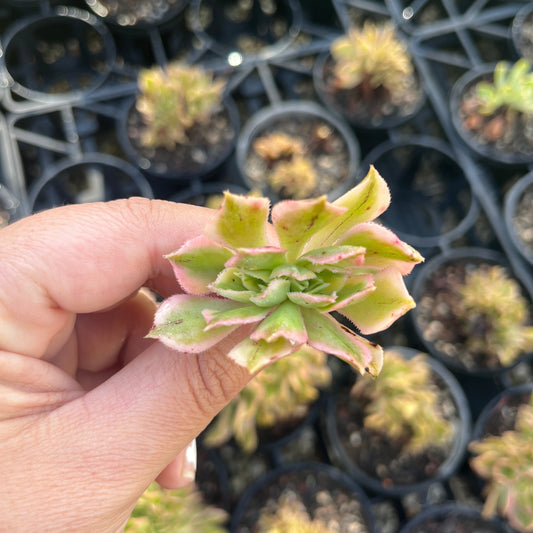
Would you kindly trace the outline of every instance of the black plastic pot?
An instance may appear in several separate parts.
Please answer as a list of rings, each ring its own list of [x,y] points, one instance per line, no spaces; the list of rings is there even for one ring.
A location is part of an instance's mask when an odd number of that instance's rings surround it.
[[[351,114],[348,110],[328,86],[327,79],[333,60],[330,52],[325,52],[317,57],[313,70],[313,79],[315,90],[326,108],[350,122],[356,128],[364,130],[381,130],[396,127],[412,119],[420,110],[423,106],[426,99],[424,91],[419,82],[419,95],[417,99],[409,105],[398,110],[397,112],[382,116],[377,120],[372,121],[368,116]],[[419,80],[418,74],[416,77]]]
[[[222,195],[226,191],[241,195],[246,195],[248,191],[243,187],[237,184],[214,181],[215,182],[210,182],[194,181],[190,186],[176,193],[169,198],[170,201],[191,204],[206,207],[206,204],[209,198],[214,195]]]
[[[477,219],[479,212],[479,207],[466,176],[450,148],[440,140],[427,136],[415,136],[385,142],[374,148],[366,157],[361,166],[361,174],[366,173],[371,163],[385,177],[390,188],[392,198],[390,208],[380,216],[383,224],[390,228],[403,240],[416,247],[429,248],[445,245],[464,235]]]
[[[484,519],[478,509],[455,503],[448,503],[446,504],[434,505],[424,508],[420,513],[410,520],[401,528],[399,533],[469,533],[473,532],[494,533],[510,533],[508,528],[500,521],[496,519]]]
[[[62,6],[52,14],[40,15],[22,19],[10,26],[3,38],[3,49],[0,55],[0,81],[18,95],[24,98],[41,102],[59,102],[77,100],[103,83],[111,71],[115,60],[115,45],[109,30],[90,13],[76,8]]]
[[[251,531],[258,518],[261,509],[270,499],[275,502],[282,492],[292,491],[300,497],[309,511],[313,513],[312,507],[317,504],[317,493],[322,493],[321,499],[327,499],[327,493],[332,494],[332,499],[329,505],[333,508],[332,517],[340,527],[340,531],[346,531],[349,524],[354,522],[354,512],[361,517],[365,533],[371,533],[375,531],[375,521],[369,501],[363,490],[352,480],[342,472],[329,465],[313,463],[296,463],[292,465],[280,467],[266,474],[248,489],[239,502],[231,520],[230,529],[232,533],[242,533]],[[339,501],[344,502],[340,506]]]
[[[529,151],[526,149],[517,149],[513,151],[505,151],[499,148],[497,143],[483,143],[477,140],[474,134],[467,130],[463,127],[462,118],[459,111],[461,107],[461,101],[465,93],[470,90],[481,80],[492,81],[495,64],[482,64],[473,69],[468,71],[459,78],[452,88],[450,99],[450,108],[452,123],[456,132],[472,154],[482,158],[493,164],[516,165],[533,163],[533,140],[529,145]]]
[[[453,375],[441,364],[431,357],[427,357],[426,361],[438,378],[447,386],[456,409],[458,418],[456,430],[449,454],[433,476],[419,482],[408,484],[401,484],[386,483],[377,477],[373,477],[362,469],[357,463],[357,459],[352,457],[341,443],[336,414],[338,406],[338,398],[332,395],[328,399],[323,420],[328,451],[332,463],[337,465],[349,474],[358,484],[375,494],[383,496],[400,498],[410,494],[416,493],[424,497],[431,484],[448,480],[460,468],[470,438],[471,424],[471,417],[467,399],[461,387]],[[395,347],[391,349],[409,359],[420,353],[420,352],[411,348]]]
[[[326,110],[313,102],[303,101],[287,101],[264,108],[253,115],[244,126],[237,141],[236,154],[236,165],[243,181],[251,189],[259,189],[274,200],[279,199],[279,195],[272,190],[268,183],[261,182],[251,176],[247,167],[253,144],[256,139],[266,134],[281,130],[293,136],[298,137],[298,124],[303,123],[321,123],[327,125],[336,136],[339,145],[337,152],[345,152],[345,174],[341,182],[336,184],[331,188],[326,186],[324,175],[317,169],[319,183],[317,189],[309,196],[315,196],[326,194],[330,200],[334,200],[355,185],[360,161],[360,150],[358,141],[348,126],[340,119],[332,115]],[[311,153],[316,155],[316,150],[309,149]],[[339,177],[336,175],[331,178]]]
[[[49,167],[44,175],[32,185],[29,195],[29,200],[31,211],[36,212],[53,207],[69,204],[111,200],[136,196],[154,198],[150,185],[140,172],[123,160],[104,154],[87,154],[79,159],[74,161],[70,159],[62,161]]]
[[[533,172],[530,172],[517,181],[506,193],[504,205],[504,221],[510,238],[518,252],[533,266],[533,239],[523,240],[519,233],[529,231],[533,234],[533,225],[530,225],[530,219],[533,220]],[[526,213],[531,212],[531,217]]]
[[[302,13],[298,0],[278,0],[267,5],[274,7],[274,12],[267,12],[258,0],[251,0],[249,12],[246,13],[236,0],[193,0],[191,4],[191,19],[193,31],[204,45],[216,53],[227,58],[229,65],[238,66],[244,62],[257,59],[262,60],[273,57],[289,46],[299,33],[302,22]],[[243,38],[249,40],[252,44],[250,51],[242,42]]]
[[[168,168],[159,164],[157,160],[157,151],[154,151],[154,157],[150,159],[138,151],[132,142],[128,134],[128,121],[131,113],[135,111],[135,104],[136,98],[129,100],[124,107],[117,121],[117,134],[119,142],[128,159],[148,177],[156,196],[165,198],[175,193],[196,180],[209,179],[223,164],[234,150],[240,126],[237,107],[231,98],[226,97],[223,102],[223,110],[231,126],[225,146],[218,150],[215,156],[205,161],[194,162],[191,158],[187,163],[187,167]],[[191,146],[191,151],[195,148]]]
[[[494,378],[512,368],[527,356],[526,353],[512,364],[507,366],[497,366],[490,368],[476,366],[471,368],[467,367],[460,359],[448,355],[438,348],[438,335],[434,341],[425,337],[423,332],[424,327],[420,322],[421,309],[424,305],[423,298],[428,291],[427,286],[429,280],[436,271],[449,265],[457,264],[462,265],[476,265],[483,264],[504,266],[509,270],[509,265],[504,256],[493,250],[478,248],[457,248],[436,256],[418,268],[411,293],[418,306],[410,312],[409,316],[413,324],[416,333],[420,341],[428,352],[452,370],[459,373],[478,378]],[[527,299],[527,292],[523,289],[523,294]],[[512,271],[508,271],[512,276]]]

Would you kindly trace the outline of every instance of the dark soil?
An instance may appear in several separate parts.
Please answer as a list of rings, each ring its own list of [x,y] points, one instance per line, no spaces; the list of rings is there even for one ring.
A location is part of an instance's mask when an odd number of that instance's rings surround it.
[[[412,528],[409,528],[406,533],[498,533],[502,533],[506,530],[479,517],[470,517],[463,514],[457,514],[447,513],[445,516],[428,518],[427,520]]]
[[[402,449],[406,442],[402,440],[393,440],[386,434],[364,428],[363,422],[368,401],[363,398],[355,398],[350,396],[349,389],[344,389],[339,395],[336,406],[336,422],[341,445],[352,462],[359,470],[381,482],[385,488],[414,484],[428,480],[436,476],[439,469],[449,455],[452,443],[444,445],[432,446],[421,452],[413,453]],[[433,373],[433,381],[440,397],[438,403],[444,417],[449,420],[458,420],[458,410],[451,394],[443,380]]]
[[[86,0],[93,11],[102,17],[111,20],[120,26],[127,27],[139,24],[148,25],[156,24],[167,18],[182,8],[185,0],[98,0],[92,1]]]
[[[533,154],[533,117],[520,113],[510,114],[501,109],[490,115],[482,115],[479,111],[479,104],[475,93],[476,83],[481,80],[477,80],[466,88],[459,105],[458,113],[464,130],[474,145],[483,145],[492,148],[496,151],[508,154],[525,155]]]
[[[352,89],[340,89],[335,86],[333,71],[333,60],[330,55],[325,62],[323,74],[323,86],[328,100],[332,107],[354,124],[364,127],[387,127],[389,124],[408,117],[416,112],[421,105],[421,101],[424,97],[423,92],[417,79],[413,76],[408,89],[400,99],[392,100],[389,92],[382,87],[372,90],[366,90],[362,84]]]
[[[350,177],[350,162],[348,149],[345,138],[327,122],[319,118],[304,115],[300,116],[291,115],[286,118],[280,118],[257,133],[256,138],[250,140],[250,147],[245,164],[245,171],[250,182],[251,187],[266,191],[270,190],[269,181],[272,171],[265,159],[258,155],[252,147],[254,139],[276,132],[285,134],[302,140],[303,144],[307,148],[305,156],[311,159],[312,164],[318,176],[317,185],[315,189],[309,193],[308,197],[315,197],[328,194],[345,183]],[[290,197],[282,188],[277,194],[282,200]],[[329,133],[326,139],[316,133],[327,129]]]
[[[357,497],[346,487],[330,477],[327,472],[311,469],[289,471],[282,474],[273,482],[264,486],[252,496],[245,509],[240,523],[234,533],[250,533],[257,531],[255,527],[260,513],[263,508],[276,509],[279,500],[283,496],[297,499],[304,505],[311,520],[319,519],[334,531],[340,531],[348,533],[363,533],[369,531]]]
[[[419,297],[416,315],[417,324],[424,339],[433,344],[434,348],[446,358],[451,359],[456,365],[469,371],[486,370],[496,370],[502,368],[496,352],[488,346],[474,350],[469,347],[468,342],[474,330],[479,332],[478,337],[482,337],[488,326],[480,315],[475,324],[467,324],[459,318],[461,303],[459,289],[464,283],[468,272],[478,268],[486,268],[491,265],[474,261],[449,263],[440,267],[427,279],[422,293]]]
[[[154,173],[181,176],[189,176],[203,173],[206,169],[210,169],[218,163],[221,163],[225,155],[228,154],[234,141],[236,134],[227,109],[223,108],[212,116],[209,123],[205,125],[195,125],[187,131],[189,143],[178,145],[172,150],[168,150],[164,147],[150,148],[143,145],[141,139],[144,125],[142,117],[136,109],[132,107],[128,116],[126,125],[128,137],[134,149],[142,158],[140,166]]]
[[[526,249],[529,256],[533,256],[533,184],[524,191],[517,204],[516,211],[514,215],[513,222],[514,231]]]

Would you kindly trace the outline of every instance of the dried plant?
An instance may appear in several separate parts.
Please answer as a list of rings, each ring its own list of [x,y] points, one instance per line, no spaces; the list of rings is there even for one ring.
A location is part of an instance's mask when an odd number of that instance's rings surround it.
[[[143,144],[149,147],[163,147],[169,150],[174,149],[177,144],[186,144],[190,141],[188,135],[191,128],[196,124],[206,125],[214,112],[218,110],[221,104],[225,82],[221,80],[215,80],[212,75],[199,66],[190,66],[180,62],[174,62],[163,68],[157,66],[141,70],[138,79],[138,84],[140,91],[136,101],[136,107],[142,116],[145,125],[142,137]]]
[[[491,517],[497,513],[506,518],[514,529],[524,533],[533,531],[533,396],[529,403],[521,406],[518,411],[514,430],[506,431],[500,436],[490,436],[476,442],[471,443],[470,450],[478,456],[471,459],[470,464],[476,473],[487,481],[486,489],[486,498],[483,511],[484,516]]]
[[[508,366],[524,353],[533,349],[533,327],[526,325],[529,319],[528,312],[528,304],[520,289],[518,282],[508,275],[507,271],[502,266],[493,266],[483,265],[466,274],[465,283],[458,289],[462,302],[457,311],[458,317],[464,324],[467,338],[466,343],[467,348],[473,353],[495,354],[502,366]]]
[[[167,256],[184,293],[167,298],[159,307],[149,337],[157,338],[170,347],[186,354],[204,352],[241,326],[255,324],[255,330],[228,353],[229,358],[254,373],[285,356],[296,353],[307,346],[340,357],[362,373],[379,374],[382,364],[382,348],[338,323],[329,313],[335,310],[348,319],[365,335],[383,330],[415,305],[405,286],[403,278],[423,259],[418,252],[399,239],[394,233],[373,221],[388,207],[390,200],[388,186],[372,166],[367,176],[354,188],[330,204],[325,196],[308,200],[287,200],[274,206],[271,213],[272,231],[268,233],[269,199],[240,196],[225,192],[224,203],[201,235],[188,241],[177,251]]]
[[[433,445],[447,444],[453,435],[454,429],[453,423],[445,418],[440,407],[440,398],[435,384],[432,378],[432,371],[425,355],[419,354],[408,360],[393,350],[387,350],[384,355],[385,364],[381,373],[376,379],[372,380],[365,377],[358,379],[352,389],[351,394],[354,398],[365,398],[368,402],[365,412],[364,427],[387,435],[394,439],[405,442],[404,451],[419,452]]]
[[[330,49],[334,62],[333,72],[336,88],[348,90],[357,87],[361,88],[362,94],[369,97],[376,89],[381,88],[385,89],[393,101],[401,100],[405,92],[413,85],[414,69],[409,51],[406,46],[396,35],[394,27],[389,23],[378,25],[368,21],[360,28],[351,28],[346,35],[340,37],[332,42]]]
[[[142,495],[135,507],[125,529],[126,533],[158,533],[179,531],[181,533],[228,533],[224,525],[228,518],[227,513],[221,509],[207,505],[203,501],[200,493],[192,487],[176,490],[164,490],[154,482]]]
[[[242,449],[247,452],[254,452],[258,443],[257,429],[268,428],[305,416],[308,410],[308,406],[318,398],[320,389],[330,384],[331,373],[327,364],[326,355],[320,351],[307,347],[301,350],[297,358],[288,357],[277,361],[257,375],[220,413],[205,434],[204,441],[208,446],[219,446],[233,437]]]

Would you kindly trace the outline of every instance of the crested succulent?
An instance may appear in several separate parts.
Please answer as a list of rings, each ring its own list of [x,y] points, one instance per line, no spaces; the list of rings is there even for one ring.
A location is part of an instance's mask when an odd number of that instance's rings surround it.
[[[368,21],[360,28],[351,28],[346,35],[340,37],[333,41],[330,47],[330,51],[334,61],[333,73],[336,87],[340,89],[352,89],[360,86],[363,95],[369,95],[378,88],[383,87],[393,99],[400,97],[413,84],[414,69],[408,49],[402,41],[397,38],[394,27],[389,23],[378,25]]]
[[[517,281],[510,277],[503,267],[483,265],[467,274],[464,283],[459,289],[459,293],[462,299],[462,305],[458,309],[458,318],[462,319],[466,332],[466,347],[473,353],[495,354],[502,366],[508,366],[524,353],[533,349],[533,327],[526,325],[528,321],[528,302],[522,294]]]
[[[479,112],[484,115],[490,115],[501,109],[509,113],[533,114],[533,75],[530,62],[524,57],[511,65],[504,61],[497,63],[494,69],[492,82],[482,81],[476,85],[476,94]]]
[[[261,511],[255,531],[259,533],[334,533],[335,530],[328,528],[321,520],[315,519],[311,519],[303,503],[292,493],[288,493],[281,496],[275,508],[266,507]]]
[[[125,528],[126,533],[157,533],[178,531],[182,533],[224,533],[228,531],[224,525],[228,518],[226,512],[221,509],[205,504],[199,492],[190,486],[179,490],[164,490],[153,482],[143,494],[137,503]]]
[[[258,443],[257,429],[273,427],[280,423],[304,416],[307,412],[309,404],[318,398],[320,388],[329,385],[332,376],[324,353],[308,346],[300,351],[298,358],[287,357],[277,361],[257,375],[217,416],[214,422],[208,429],[203,442],[210,446],[218,446],[233,437],[244,452],[254,452]]]
[[[156,66],[141,70],[138,78],[139,94],[136,101],[136,108],[142,116],[144,123],[142,142],[149,147],[164,147],[170,151],[178,144],[185,144],[189,143],[188,132],[195,124],[206,124],[214,112],[220,107],[225,83],[221,80],[214,80],[212,74],[197,66],[190,66],[180,62],[174,62],[163,68]]]
[[[486,496],[483,513],[487,517],[491,517],[497,513],[506,518],[514,529],[524,533],[533,531],[533,396],[529,403],[521,406],[518,411],[514,430],[506,431],[500,436],[490,436],[470,444],[470,451],[477,455],[469,461],[473,469],[478,475],[487,481]]]
[[[386,362],[380,375],[374,380],[370,380],[366,376],[357,380],[350,394],[357,398],[362,397],[369,400],[365,411],[364,426],[368,428],[405,442],[404,451],[420,452],[432,445],[446,444],[453,435],[453,424],[444,417],[439,407],[440,399],[431,377],[432,371],[423,354],[419,354],[410,359],[406,359],[393,350],[387,350],[384,355]]]
[[[226,193],[223,204],[201,235],[188,241],[177,251],[167,256],[184,293],[167,298],[158,308],[149,337],[159,339],[168,346],[186,354],[204,352],[243,325],[255,325],[252,333],[229,351],[228,357],[254,373],[283,357],[310,346],[343,359],[361,373],[378,374],[382,366],[382,349],[350,329],[339,324],[330,313],[335,310],[348,319],[364,334],[371,334],[386,328],[415,305],[405,286],[403,278],[422,259],[421,255],[386,228],[373,221],[386,210],[390,202],[390,193],[383,179],[372,166],[366,177],[355,187],[332,203],[324,196],[315,199],[282,201],[274,206],[271,213],[272,231],[268,231],[269,203],[267,198],[247,197]]]

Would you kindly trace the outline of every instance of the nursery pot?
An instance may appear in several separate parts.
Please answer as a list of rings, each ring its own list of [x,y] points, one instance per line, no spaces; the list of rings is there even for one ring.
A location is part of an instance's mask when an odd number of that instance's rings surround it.
[[[33,184],[29,193],[29,200],[31,211],[36,212],[61,205],[99,201],[106,201],[134,196],[142,196],[153,199],[153,194],[149,184],[139,171],[123,160],[106,154],[93,153],[85,155],[81,158],[74,161],[70,159],[62,161],[49,167],[40,179]]]
[[[514,47],[518,55],[526,58],[530,61],[533,61],[533,5],[529,2],[521,8],[518,11],[513,20],[511,28],[511,35]]]
[[[436,256],[418,268],[411,293],[418,306],[409,313],[418,338],[428,352],[455,372],[478,378],[494,378],[516,365],[526,354],[507,366],[503,366],[494,360],[490,366],[484,366],[473,356],[469,356],[465,346],[457,342],[456,334],[459,330],[459,325],[453,322],[455,315],[449,303],[437,295],[437,291],[441,289],[447,278],[453,286],[445,286],[450,294],[457,294],[457,287],[461,282],[466,271],[482,264],[503,266],[507,268],[510,276],[514,276],[504,256],[492,250],[480,248],[457,248]],[[441,318],[439,309],[446,304],[452,311]],[[437,319],[442,322],[442,326],[435,330]],[[435,275],[442,271],[442,281]],[[529,302],[526,291],[522,288],[523,294]],[[450,355],[456,351],[456,356]],[[520,279],[515,278],[520,284]]]
[[[168,150],[164,148],[144,148],[140,137],[143,125],[142,118],[135,108],[136,98],[129,100],[124,107],[117,124],[117,134],[119,142],[128,159],[134,164],[149,178],[155,193],[156,197],[167,197],[197,179],[201,180],[209,178],[228,158],[234,149],[239,128],[239,117],[237,109],[232,99],[227,96],[223,101],[223,106],[220,111],[216,112],[210,123],[206,126],[197,128],[200,145],[196,146],[193,144],[176,146],[174,150]],[[218,142],[211,142],[206,139],[216,130]]]
[[[489,520],[482,517],[480,511],[474,508],[464,505],[456,503],[445,503],[447,504],[432,505],[425,508],[417,515],[406,523],[401,529],[399,533],[469,533],[473,532],[494,533],[510,533],[500,520],[496,519]]]
[[[504,205],[504,220],[509,236],[517,251],[533,266],[533,172],[530,172],[517,181],[506,193]]]
[[[471,426],[471,418],[467,400],[462,389],[456,379],[444,366],[427,355],[426,361],[440,386],[444,386],[449,401],[453,403],[455,414],[455,433],[446,456],[432,474],[426,475],[407,473],[414,480],[407,482],[396,482],[388,476],[382,479],[365,468],[371,463],[363,465],[358,462],[362,450],[356,451],[362,442],[362,436],[358,435],[362,427],[353,419],[355,434],[341,436],[349,427],[346,420],[341,421],[338,416],[339,409],[346,410],[351,398],[338,395],[329,397],[327,402],[323,420],[328,453],[332,462],[344,470],[359,484],[372,493],[387,497],[403,497],[412,493],[424,495],[431,484],[445,481],[455,473],[461,464],[469,441]],[[391,349],[409,360],[420,352],[414,349],[402,347],[395,347]],[[412,471],[421,469],[421,457],[414,457],[410,459]],[[400,456],[393,459],[385,459],[388,465],[400,462]],[[368,454],[374,454],[376,449],[370,449]],[[353,450],[348,449],[356,443]]]
[[[302,21],[302,13],[298,0],[276,0],[267,4],[256,0],[251,0],[246,7],[237,0],[191,0],[191,19],[193,31],[203,44],[211,50],[227,59],[230,65],[237,66],[246,60],[255,59],[263,60],[275,56],[288,47],[298,35]]]
[[[326,108],[348,120],[354,127],[365,130],[383,130],[398,126],[413,118],[420,110],[425,102],[425,94],[421,87],[418,75],[416,73],[417,86],[413,89],[413,93],[409,100],[400,106],[393,105],[389,102],[383,102],[378,106],[373,102],[365,102],[353,97],[355,90],[335,90],[332,80],[333,60],[330,52],[325,52],[317,57],[313,70],[313,81],[316,92]]]
[[[292,493],[302,502],[311,518],[319,518],[327,524],[329,520],[334,521],[340,531],[348,531],[350,525],[356,520],[361,523],[361,531],[370,533],[375,531],[374,519],[369,501],[363,490],[351,479],[342,472],[329,465],[316,463],[296,463],[276,468],[259,479],[248,489],[239,502],[232,516],[230,527],[231,533],[242,533],[252,531],[262,510],[267,506],[271,509],[275,509],[279,498],[282,494]]]
[[[416,247],[436,247],[454,240],[463,235],[475,222],[479,212],[479,208],[464,172],[448,146],[437,139],[427,136],[412,136],[382,143],[373,149],[367,156],[361,166],[361,178],[372,163],[387,181],[390,188],[392,200],[389,209],[380,216],[384,225],[390,228],[403,240]]]
[[[483,64],[463,74],[456,82],[452,88],[450,99],[450,108],[452,123],[457,134],[468,148],[471,153],[486,160],[491,163],[510,165],[528,164],[533,162],[533,137],[529,138],[523,133],[533,125],[530,118],[527,124],[518,124],[515,129],[516,137],[509,140],[501,139],[495,142],[489,142],[480,138],[475,133],[466,129],[464,122],[468,116],[461,104],[464,96],[472,93],[477,83],[481,81],[492,81],[492,75],[495,65],[491,64]]]
[[[274,132],[282,132],[302,140],[314,162],[314,166],[318,176],[316,188],[307,196],[315,197],[325,194],[329,200],[334,200],[355,185],[356,176],[360,160],[360,150],[358,141],[347,125],[340,119],[335,117],[321,107],[312,102],[304,101],[287,101],[262,109],[253,115],[244,126],[237,141],[236,152],[236,164],[243,181],[251,189],[259,189],[274,200],[280,199],[280,193],[274,191],[267,180],[271,173],[264,161],[253,149],[254,140]],[[332,134],[328,145],[312,147],[315,128],[324,126]]]
[[[52,14],[34,16],[22,19],[9,27],[3,38],[3,53],[0,53],[0,81],[15,93],[25,98],[41,102],[59,102],[76,100],[86,93],[95,89],[105,81],[112,68],[115,58],[115,45],[109,30],[93,15],[80,9],[61,6]]]

